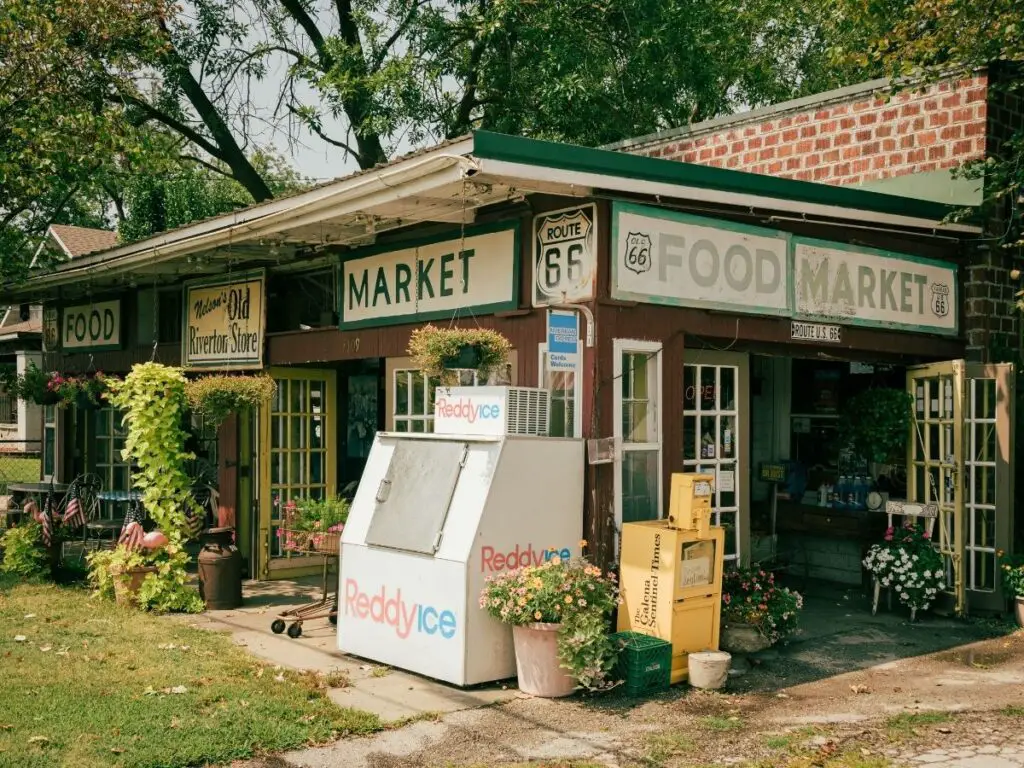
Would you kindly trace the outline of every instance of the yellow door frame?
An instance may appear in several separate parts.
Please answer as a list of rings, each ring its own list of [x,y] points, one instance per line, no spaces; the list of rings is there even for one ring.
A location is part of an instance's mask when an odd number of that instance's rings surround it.
[[[955,615],[963,617],[967,613],[965,566],[966,524],[964,509],[964,413],[966,392],[965,361],[956,360],[910,367],[907,371],[907,389],[913,398],[911,432],[908,443],[907,464],[907,496],[909,501],[937,505],[938,550],[948,563],[951,583],[947,585],[947,592],[952,595]]]
[[[259,544],[257,573],[260,579],[283,579],[321,573],[325,558],[322,556],[290,555],[275,558],[271,553],[271,536],[276,520],[274,516],[271,475],[272,418],[278,395],[271,404],[261,407],[258,418],[259,508]],[[337,436],[338,422],[335,412],[337,405],[337,375],[334,370],[301,368],[271,368],[266,372],[279,382],[325,381],[324,401],[321,408],[324,452],[324,484],[328,494],[336,493]],[[304,407],[308,407],[308,395]]]

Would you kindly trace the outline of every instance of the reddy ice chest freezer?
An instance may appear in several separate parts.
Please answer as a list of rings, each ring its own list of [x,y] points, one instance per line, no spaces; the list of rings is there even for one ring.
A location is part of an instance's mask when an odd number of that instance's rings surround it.
[[[527,564],[539,564],[556,552],[563,557],[578,556],[582,527],[584,454],[581,440],[509,434],[518,425],[538,423],[515,404],[516,395],[530,390],[498,387],[439,390],[435,434],[380,433],[376,436],[342,536],[338,618],[338,646],[344,652],[462,686],[515,677],[516,671],[510,627],[494,619],[478,606],[486,577]]]

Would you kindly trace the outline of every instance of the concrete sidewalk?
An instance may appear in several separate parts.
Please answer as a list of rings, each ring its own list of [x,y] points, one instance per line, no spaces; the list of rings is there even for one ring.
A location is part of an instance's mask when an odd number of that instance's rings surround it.
[[[302,636],[293,640],[285,634],[277,635],[271,631],[271,624],[281,611],[322,598],[320,578],[296,581],[246,582],[243,588],[245,598],[243,608],[226,611],[208,611],[190,620],[198,628],[229,632],[235,641],[257,657],[288,668],[321,672],[342,672],[350,681],[347,687],[329,689],[329,697],[339,705],[373,713],[386,722],[471,709],[509,700],[517,694],[513,680],[508,686],[496,685],[464,690],[439,682],[344,655],[337,651],[336,628],[325,619],[317,619],[304,623]]]

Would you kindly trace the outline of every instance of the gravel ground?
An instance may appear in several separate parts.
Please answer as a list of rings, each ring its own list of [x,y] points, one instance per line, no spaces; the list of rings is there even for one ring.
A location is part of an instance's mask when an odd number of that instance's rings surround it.
[[[640,766],[655,767],[720,765],[861,768],[932,764],[944,768],[1024,768],[1024,740],[1019,737],[1024,716],[1024,631],[1013,633],[1004,625],[929,618],[913,626],[896,614],[872,616],[842,597],[819,601],[802,637],[786,646],[737,663],[725,692],[702,692],[682,686],[640,703],[613,694],[556,701],[521,697],[499,706],[460,712],[379,734],[245,764],[245,768],[293,768],[343,765],[347,768],[410,768],[421,766]]]

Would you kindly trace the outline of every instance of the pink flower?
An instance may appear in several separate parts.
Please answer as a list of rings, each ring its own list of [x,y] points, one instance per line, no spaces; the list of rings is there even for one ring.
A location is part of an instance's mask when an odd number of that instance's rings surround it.
[[[926,539],[930,539],[931,535],[929,531],[925,530],[923,533],[923,538]]]

